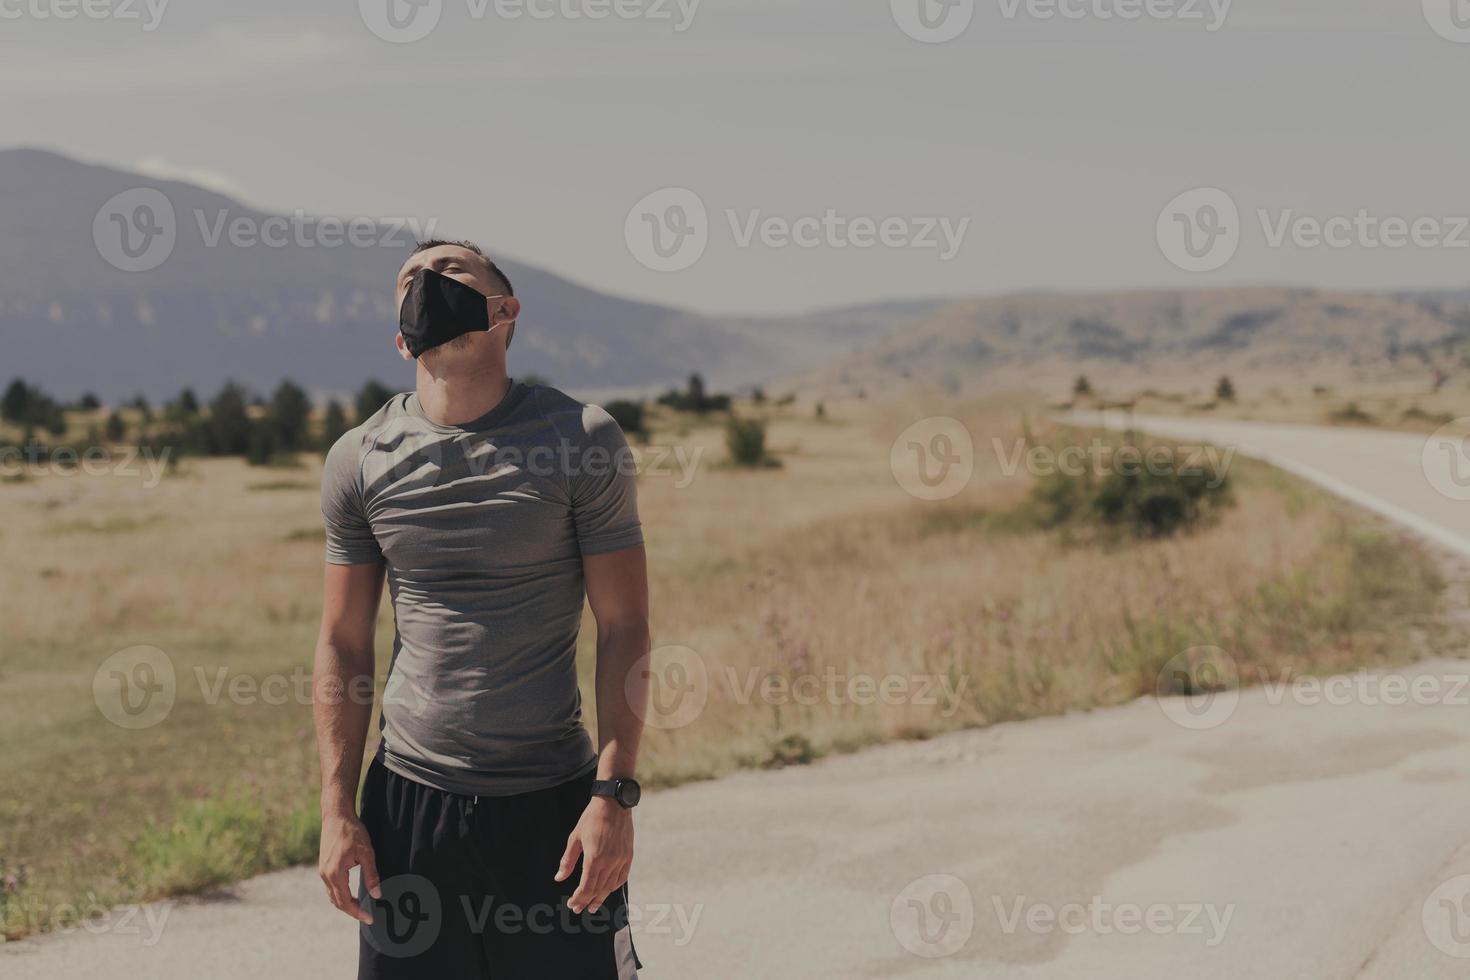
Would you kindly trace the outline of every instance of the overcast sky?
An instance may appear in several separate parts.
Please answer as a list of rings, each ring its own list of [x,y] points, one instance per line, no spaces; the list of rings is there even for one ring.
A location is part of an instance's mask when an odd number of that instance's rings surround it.
[[[396,1],[401,29],[387,21],[385,0],[304,4],[296,0],[172,0],[83,0],[0,0],[0,140],[129,168],[193,177],[268,210],[438,219],[440,232],[478,238],[493,250],[614,293],[713,312],[791,310],[892,298],[1006,291],[1277,282],[1369,288],[1470,285],[1470,171],[1464,94],[1470,91],[1470,0],[1234,0],[1059,0],[1077,16],[1044,16],[1058,0],[972,0],[948,10],[937,0],[700,0],[620,0],[460,0]],[[1314,243],[1310,219],[1358,216],[1420,223],[1400,248],[1393,225],[1337,224],[1332,245]],[[1214,187],[1239,211],[1235,220],[1216,195],[1184,197],[1185,217],[1163,211],[1178,194]],[[56,17],[83,1],[119,17]],[[529,4],[551,17],[511,16]],[[1178,251],[1187,224],[1196,251]],[[649,249],[658,230],[666,251]]]

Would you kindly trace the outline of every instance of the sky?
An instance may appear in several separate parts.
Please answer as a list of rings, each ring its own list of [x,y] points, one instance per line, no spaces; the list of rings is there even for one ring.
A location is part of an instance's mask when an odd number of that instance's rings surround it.
[[[45,147],[92,162],[199,181],[266,210],[435,221],[437,230],[607,292],[707,312],[787,312],[891,299],[1014,292],[1279,283],[1371,289],[1470,286],[1470,135],[1462,103],[1470,85],[1470,0],[619,0],[251,0],[0,0],[0,145]]]

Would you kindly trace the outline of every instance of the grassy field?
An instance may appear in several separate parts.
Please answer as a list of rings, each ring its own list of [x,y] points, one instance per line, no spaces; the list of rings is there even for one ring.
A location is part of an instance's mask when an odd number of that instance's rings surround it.
[[[1357,380],[1336,384],[1309,385],[1298,382],[1249,382],[1240,385],[1233,398],[1222,399],[1211,389],[1196,389],[1186,392],[1149,390],[1104,393],[1099,397],[1076,397],[1076,408],[1089,408],[1127,404],[1140,414],[1178,415],[1315,425],[1350,426],[1429,433],[1457,421],[1456,431],[1470,434],[1470,393],[1463,379],[1450,379],[1439,385],[1427,377],[1376,380]]]
[[[1442,645],[1435,566],[1411,541],[1277,472],[1241,461],[1231,471],[1235,505],[1201,531],[1163,540],[1094,539],[1036,527],[1023,517],[1032,477],[1006,474],[991,440],[1065,441],[1069,435],[1037,420],[1044,406],[1017,400],[949,403],[916,395],[906,401],[829,403],[822,419],[807,405],[741,408],[771,415],[769,445],[783,465],[751,471],[728,467],[719,421],[657,415],[640,484],[652,572],[656,676],[671,663],[703,671],[703,709],[681,726],[649,729],[641,775],[653,787],[715,777],[738,768],[796,763],[886,740],[1121,702],[1154,691],[1160,667],[1185,647],[1211,643],[1232,652],[1246,680],[1412,659]],[[93,906],[203,888],[315,856],[317,773],[306,682],[317,625],[322,544],[316,495],[319,461],[304,458],[299,468],[251,468],[236,460],[187,460],[154,487],[144,475],[41,475],[0,483],[0,620],[5,626],[0,664],[0,745],[0,930],[10,937],[67,924]],[[890,446],[910,422],[940,413],[962,419],[976,440],[976,473],[962,494],[942,502],[922,502],[901,490],[890,468]],[[177,676],[177,700],[162,723],[132,731],[106,720],[94,696],[94,675],[110,654],[142,644],[164,651]],[[592,656],[590,623],[579,655],[589,706]],[[892,696],[862,697],[845,681],[863,676]],[[384,667],[393,630],[386,607],[378,646]]]

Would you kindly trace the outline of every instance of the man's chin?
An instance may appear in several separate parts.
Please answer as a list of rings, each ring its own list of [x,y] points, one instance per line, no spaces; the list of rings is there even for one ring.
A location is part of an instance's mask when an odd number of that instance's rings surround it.
[[[438,365],[452,363],[460,358],[473,352],[476,342],[477,334],[472,333],[463,335],[424,352],[421,356],[426,365],[432,368]]]

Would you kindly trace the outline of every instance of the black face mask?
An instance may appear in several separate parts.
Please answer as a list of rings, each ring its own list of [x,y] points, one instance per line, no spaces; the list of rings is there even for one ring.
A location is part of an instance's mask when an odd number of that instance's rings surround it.
[[[421,269],[415,275],[400,309],[400,329],[410,354],[416,359],[425,352],[469,333],[490,331],[491,327],[486,296],[474,288],[429,269]]]

